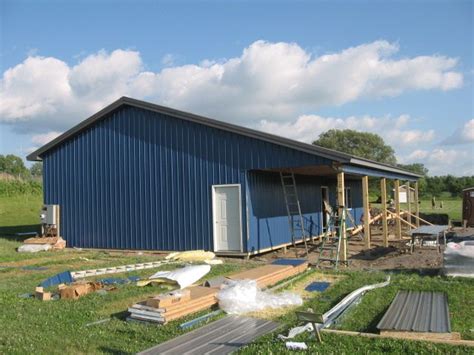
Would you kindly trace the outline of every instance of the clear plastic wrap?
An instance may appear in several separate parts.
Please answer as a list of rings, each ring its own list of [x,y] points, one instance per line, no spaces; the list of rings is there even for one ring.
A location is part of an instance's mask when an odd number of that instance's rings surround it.
[[[287,292],[275,294],[267,291],[263,291],[259,289],[255,280],[241,280],[237,281],[230,281],[224,285],[217,295],[219,302],[219,307],[229,314],[242,314],[262,310],[266,308],[271,308],[275,309],[290,306],[295,306],[302,305],[303,301],[299,295],[293,293]]]

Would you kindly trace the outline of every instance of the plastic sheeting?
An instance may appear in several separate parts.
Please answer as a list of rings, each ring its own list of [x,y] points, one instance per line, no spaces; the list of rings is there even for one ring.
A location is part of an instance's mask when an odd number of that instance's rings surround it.
[[[21,253],[27,252],[32,253],[43,251],[47,251],[52,249],[52,246],[49,244],[24,244],[19,247],[18,247],[17,251]]]
[[[307,345],[303,342],[286,342],[285,344],[287,349],[292,350],[306,350],[308,349]]]
[[[269,307],[275,309],[289,306],[295,306],[302,305],[303,301],[299,295],[288,292],[278,294],[274,294],[267,291],[262,291],[259,289],[255,280],[240,280],[236,281],[229,281],[221,290],[217,295],[219,302],[219,307],[229,314],[242,314],[255,311],[259,311]]]
[[[443,270],[444,274],[448,276],[467,277],[474,277],[474,241],[464,241],[460,243],[456,243],[452,242],[448,243],[444,252],[444,263]]]
[[[188,266],[174,270],[170,271],[160,271],[151,276],[150,276],[149,280],[143,281],[139,281],[137,284],[141,286],[152,282],[157,283],[161,282],[166,283],[176,283],[181,289],[191,285],[200,279],[208,273],[211,269],[211,265],[196,265],[194,266]]]

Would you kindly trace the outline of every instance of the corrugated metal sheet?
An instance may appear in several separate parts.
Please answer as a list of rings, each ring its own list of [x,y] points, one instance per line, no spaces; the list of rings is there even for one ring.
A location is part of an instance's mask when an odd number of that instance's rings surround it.
[[[44,154],[44,203],[61,205],[61,232],[70,246],[100,248],[174,250],[197,249],[213,250],[212,229],[211,186],[215,184],[242,184],[242,209],[246,212],[246,170],[333,164],[330,160],[268,142],[142,109],[125,106]],[[247,213],[242,213],[244,249],[247,238]],[[287,222],[283,227],[288,231]]]
[[[447,297],[445,293],[431,292],[399,291],[385,314],[377,326],[378,329],[383,330],[411,331],[420,332],[433,332],[440,333],[451,332]]]
[[[279,324],[271,321],[253,318],[230,316],[221,319],[183,335],[139,353],[141,355],[166,354],[228,354],[249,343],[257,338],[278,328]]]

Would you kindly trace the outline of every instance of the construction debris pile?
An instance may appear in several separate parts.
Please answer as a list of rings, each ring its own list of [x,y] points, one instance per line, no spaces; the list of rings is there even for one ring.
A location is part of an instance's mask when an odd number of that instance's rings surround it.
[[[165,324],[170,321],[211,307],[221,302],[219,295],[222,289],[232,290],[228,285],[243,285],[238,283],[242,280],[248,280],[245,282],[252,282],[252,289],[248,292],[252,292],[256,298],[259,291],[256,286],[263,288],[300,273],[307,269],[308,263],[304,260],[294,260],[290,263],[286,263],[278,260],[273,265],[266,265],[224,277],[219,277],[205,281],[203,286],[192,286],[183,288],[180,290],[162,294],[132,305],[127,311],[130,312],[129,321],[148,322],[158,324]],[[299,299],[292,298],[288,302],[288,297],[282,302],[280,299],[280,304],[301,304]],[[271,300],[275,303],[276,297]],[[283,266],[278,264],[283,262]],[[267,301],[271,298],[267,296]],[[249,299],[245,301],[253,301]]]
[[[17,252],[35,252],[53,250],[63,250],[66,246],[66,241],[60,237],[32,237],[24,240],[24,244],[17,248]]]

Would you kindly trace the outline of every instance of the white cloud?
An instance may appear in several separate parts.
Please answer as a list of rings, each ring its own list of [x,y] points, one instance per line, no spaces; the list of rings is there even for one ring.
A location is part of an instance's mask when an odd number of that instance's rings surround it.
[[[466,122],[463,126],[455,130],[453,134],[444,140],[441,144],[446,145],[453,145],[470,143],[474,143],[474,118]]]
[[[40,146],[44,145],[48,143],[57,137],[62,133],[60,132],[53,131],[43,134],[33,135],[31,139],[32,143],[36,144],[36,145]]]
[[[457,59],[437,55],[398,59],[394,58],[399,49],[397,45],[383,40],[348,48],[337,53],[315,56],[294,43],[273,43],[258,41],[245,48],[240,56],[222,60],[205,59],[196,65],[170,66],[158,72],[145,72],[139,52],[119,49],[109,53],[103,51],[87,56],[75,65],[70,65],[59,59],[50,57],[30,56],[23,62],[5,71],[0,83],[0,122],[15,123],[16,129],[33,132],[44,132],[52,130],[64,130],[122,95],[127,95],[194,112],[246,125],[255,125],[263,119],[286,123],[301,115],[327,105],[339,105],[363,98],[373,98],[398,95],[410,90],[424,90],[429,89],[448,90],[462,86],[463,77],[456,69]]]
[[[389,117],[353,116],[343,118],[327,117],[323,117],[316,115],[302,115],[294,122],[282,123],[262,120],[258,128],[267,132],[310,143],[319,137],[320,134],[330,129],[350,129],[375,133],[381,135],[387,143],[397,148],[403,146],[431,142],[435,136],[434,130],[425,131],[408,129],[406,127],[410,122],[410,118],[407,114],[394,118]]]
[[[448,150],[437,148],[431,151],[426,159],[427,163],[426,164],[430,171],[430,175],[446,175],[447,173],[458,176],[474,175],[473,147],[471,145],[470,149],[448,149]]]
[[[164,55],[161,61],[162,65],[163,65],[166,67],[173,66],[175,62],[175,58],[176,59],[174,55],[170,53],[168,53]]]

